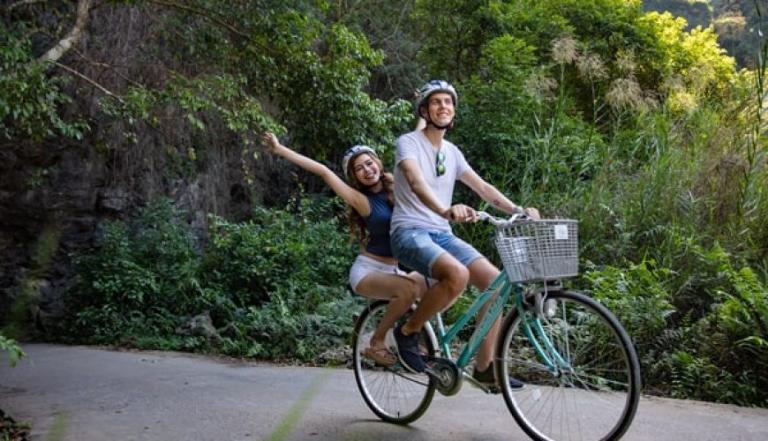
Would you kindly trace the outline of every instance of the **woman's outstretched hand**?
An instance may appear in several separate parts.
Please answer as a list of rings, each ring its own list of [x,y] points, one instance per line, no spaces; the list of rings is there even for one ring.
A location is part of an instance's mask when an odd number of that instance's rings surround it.
[[[279,141],[276,136],[271,132],[267,131],[262,134],[262,141],[266,149],[271,153],[277,153],[278,149],[281,145]]]

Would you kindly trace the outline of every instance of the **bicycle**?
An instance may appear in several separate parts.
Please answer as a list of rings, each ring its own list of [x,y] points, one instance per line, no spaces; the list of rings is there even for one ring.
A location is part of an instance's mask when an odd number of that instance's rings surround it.
[[[440,313],[422,329],[420,341],[429,368],[423,373],[412,374],[398,363],[391,367],[379,366],[362,355],[387,306],[386,301],[376,301],[368,305],[356,321],[353,339],[353,360],[356,382],[366,404],[382,420],[398,424],[409,424],[424,415],[437,391],[446,396],[456,395],[466,380],[488,393],[501,393],[509,410],[520,427],[534,440],[591,439],[607,440],[620,438],[630,426],[637,409],[641,385],[639,363],[631,340],[615,316],[603,306],[581,293],[564,289],[562,280],[578,274],[577,221],[565,219],[535,221],[514,216],[509,220],[500,219],[479,211],[479,216],[495,225],[494,243],[503,263],[501,274],[447,330]],[[511,297],[512,303],[502,325],[492,365],[497,379],[504,379],[495,387],[485,387],[474,380],[467,369],[481,342]],[[490,304],[488,311],[454,358],[452,347],[460,333],[485,304]],[[506,380],[509,375],[524,383],[523,389],[512,389]],[[396,352],[395,340],[387,338],[389,347]]]

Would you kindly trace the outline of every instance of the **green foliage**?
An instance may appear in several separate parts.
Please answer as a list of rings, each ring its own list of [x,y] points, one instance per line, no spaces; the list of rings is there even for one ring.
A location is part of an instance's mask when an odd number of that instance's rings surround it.
[[[311,360],[324,350],[337,346],[348,338],[353,326],[352,314],[360,306],[359,302],[352,301],[345,288],[346,272],[354,257],[354,249],[340,229],[330,205],[314,206],[304,199],[297,213],[256,208],[253,221],[233,225],[219,218],[212,218],[211,238],[203,267],[207,286],[213,287],[236,307],[222,348],[228,354],[272,358],[294,357],[307,361]]]
[[[22,349],[15,340],[8,338],[1,334],[0,335],[0,352],[4,352],[7,354],[9,363],[12,368],[18,363],[18,361],[26,355]]]
[[[383,63],[383,52],[371,48],[365,36],[328,17],[331,6],[324,2],[240,2],[221,7],[220,2],[208,0],[194,0],[159,18],[155,50],[157,58],[168,60],[158,67],[169,73],[155,82],[136,83],[118,97],[109,97],[102,100],[102,110],[117,121],[127,121],[130,126],[126,134],[128,141],[138,142],[137,132],[172,124],[183,127],[194,133],[210,132],[222,126],[235,134],[241,150],[244,174],[250,174],[249,162],[254,156],[254,134],[264,130],[271,130],[279,135],[290,134],[286,142],[317,159],[338,159],[344,149],[339,146],[367,143],[382,152],[390,151],[394,141],[393,130],[403,129],[409,114],[407,102],[395,99],[387,101],[374,97],[366,91],[372,70]],[[198,157],[207,145],[189,148],[187,156]],[[168,39],[185,41],[179,45],[167,45]],[[181,175],[194,175],[194,171],[183,170]]]
[[[247,93],[245,88],[247,83],[244,78],[224,74],[218,75],[202,76],[194,79],[178,76],[167,82],[162,90],[152,90],[142,86],[131,87],[123,97],[105,97],[101,102],[102,111],[113,117],[127,120],[134,128],[139,120],[144,121],[153,126],[160,124],[161,116],[167,106],[179,106],[190,129],[202,131],[206,130],[204,119],[215,116],[220,119],[228,130],[237,133],[244,134],[252,130],[270,130],[279,134],[284,131],[270,116],[263,111],[260,104],[254,97]]]
[[[632,337],[640,355],[644,384],[654,392],[679,397],[747,404],[766,405],[765,380],[768,352],[765,336],[768,317],[768,290],[749,268],[735,269],[730,262],[730,257],[717,245],[707,252],[689,244],[688,256],[682,256],[680,263],[662,266],[652,261],[626,267],[606,267],[588,271],[584,277],[594,297],[615,313]]]
[[[104,344],[120,344],[143,348],[215,351],[231,355],[264,358],[297,358],[311,362],[321,352],[345,342],[352,330],[352,314],[361,304],[345,290],[346,273],[355,251],[333,216],[334,208],[328,204],[314,205],[302,200],[298,212],[256,208],[253,221],[233,225],[216,216],[211,218],[210,238],[205,249],[201,251],[182,215],[165,200],[150,204],[132,223],[116,222],[106,225],[100,249],[77,258],[78,283],[68,293],[67,302],[71,315],[65,338],[73,341]],[[218,336],[207,336],[183,331],[190,318],[201,314],[209,315]]]
[[[408,115],[406,103],[396,101],[391,104],[368,96],[363,90],[370,76],[370,69],[380,64],[383,60],[381,52],[372,50],[363,36],[353,32],[341,25],[333,25],[323,30],[320,21],[292,12],[267,15],[262,32],[263,43],[269,45],[271,53],[280,56],[254,57],[254,62],[247,65],[248,76],[259,80],[265,91],[280,107],[282,116],[297,145],[312,148],[314,157],[322,157],[338,150],[338,146],[362,143],[378,147],[393,144],[392,128],[401,126]],[[320,52],[313,49],[320,46]]]
[[[74,338],[96,343],[119,343],[131,336],[156,333],[168,334],[181,324],[183,316],[195,314],[208,307],[208,299],[204,296],[198,279],[200,263],[191,231],[181,223],[178,215],[167,201],[160,200],[147,207],[132,226],[118,221],[105,225],[103,241],[97,253],[81,255],[76,262],[78,281],[67,296],[68,307],[73,313],[70,333]]]
[[[411,97],[414,89],[423,77],[424,68],[417,58],[417,53],[420,48],[420,38],[414,36],[420,20],[413,13],[416,1],[394,2],[387,0],[358,0],[354,2],[334,2],[330,5],[332,10],[327,14],[336,23],[341,23],[353,30],[365,35],[372,48],[382,51],[384,62],[372,68],[369,84],[370,94],[381,99],[389,100],[394,98]]]
[[[685,32],[686,21],[681,18],[675,18],[669,13],[648,12],[638,23],[640,31],[648,34],[651,45],[647,50],[654,55],[649,66],[671,81],[673,76],[678,76],[688,88],[698,95],[704,95],[710,90],[722,88],[734,75],[735,62],[733,58],[726,55],[725,51],[717,43],[717,36],[712,28],[696,28],[689,32]]]
[[[487,0],[454,0],[448,1],[420,0],[415,2],[414,17],[422,42],[420,53],[421,57],[426,63],[428,72],[435,77],[451,79],[455,81],[468,79],[476,70],[477,58],[486,42],[494,37],[495,23],[494,17],[486,8]]]
[[[47,66],[31,58],[31,43],[28,39],[19,37],[0,21],[0,97],[0,136],[6,140],[18,138],[29,138],[36,142],[59,135],[80,140],[88,126],[84,121],[66,122],[60,114],[60,108],[71,101],[70,97],[61,91],[62,78],[49,78],[45,73]]]
[[[237,305],[261,305],[274,296],[306,302],[313,304],[322,302],[324,295],[322,290],[340,286],[339,274],[343,274],[354,256],[350,243],[339,237],[339,226],[328,207],[311,207],[305,200],[300,212],[296,213],[258,208],[254,212],[254,220],[237,224],[233,224],[216,217],[212,218],[210,243],[206,255],[203,272],[209,276],[205,280],[229,295]],[[306,261],[305,265],[297,264]]]
[[[729,54],[737,59],[739,67],[755,66],[755,58],[760,49],[762,39],[759,30],[763,20],[762,15],[766,11],[761,11],[764,7],[757,1],[730,2],[724,1],[694,0],[645,0],[643,4],[644,9],[662,12],[667,11],[675,16],[684,18],[687,22],[689,29],[699,27],[706,28],[711,25],[716,30],[720,46],[728,50]]]
[[[554,79],[552,67],[536,65],[535,48],[510,35],[503,35],[491,41],[484,47],[477,74],[460,87],[461,97],[456,129],[450,138],[462,147],[473,166],[484,178],[511,196],[513,200],[526,205],[558,206],[563,195],[577,189],[580,181],[595,174],[594,169],[603,158],[605,147],[601,137],[580,118],[572,116],[573,102],[565,97],[565,85]]]
[[[317,290],[325,297],[322,302],[300,306],[291,301],[287,301],[276,295],[267,303],[259,307],[249,307],[237,314],[233,325],[226,330],[221,352],[231,355],[273,359],[297,359],[307,362],[316,361],[323,351],[340,347],[348,342],[354,326],[353,314],[362,307],[362,302],[359,298],[351,297],[341,286],[325,289],[309,288],[313,291]]]
[[[28,440],[30,436],[30,423],[20,422],[15,420],[9,415],[0,409],[0,441],[21,441]]]
[[[675,310],[670,302],[669,287],[671,276],[667,268],[658,268],[654,262],[642,262],[628,267],[619,267],[607,266],[603,268],[590,270],[583,277],[589,282],[592,295],[616,315],[634,341],[640,353],[647,357],[653,357],[651,349],[657,344],[656,340],[665,330],[669,317]],[[644,359],[642,363],[646,364],[652,360]]]
[[[766,342],[766,331],[768,291],[764,283],[759,281],[749,268],[736,269],[732,267],[726,254],[717,249],[708,256],[718,266],[723,277],[710,287],[713,302],[706,316],[691,325],[688,337],[678,346],[670,348],[666,357],[660,359],[660,365],[671,371],[671,395],[681,397],[695,397],[699,399],[731,402],[744,405],[753,404],[764,406],[768,403],[766,391],[766,367],[768,363],[768,346]]]

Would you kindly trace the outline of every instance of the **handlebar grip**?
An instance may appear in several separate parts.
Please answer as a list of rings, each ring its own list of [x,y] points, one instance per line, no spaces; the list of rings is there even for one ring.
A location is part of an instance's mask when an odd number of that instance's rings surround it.
[[[493,216],[486,212],[482,211],[478,211],[476,212],[478,219],[487,221],[496,226],[505,225],[520,221],[529,219],[528,215],[521,211],[512,215],[509,219],[504,219]]]

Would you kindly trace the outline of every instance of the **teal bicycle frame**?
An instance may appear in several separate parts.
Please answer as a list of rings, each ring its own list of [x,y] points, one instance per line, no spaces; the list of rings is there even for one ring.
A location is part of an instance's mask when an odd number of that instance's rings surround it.
[[[495,293],[497,294],[486,313],[467,343],[456,361],[456,365],[462,370],[466,367],[479,348],[483,340],[490,330],[495,320],[501,313],[510,296],[514,292],[516,309],[522,320],[522,328],[525,336],[529,340],[542,361],[551,372],[555,373],[561,370],[570,370],[571,366],[555,348],[541,324],[541,319],[527,310],[523,304],[523,293],[521,285],[509,283],[504,269],[499,274],[485,291],[479,295],[465,313],[460,316],[457,321],[446,330],[441,314],[436,315],[438,344],[445,357],[453,359],[450,347],[451,342],[457,337],[459,333],[490,299]]]

